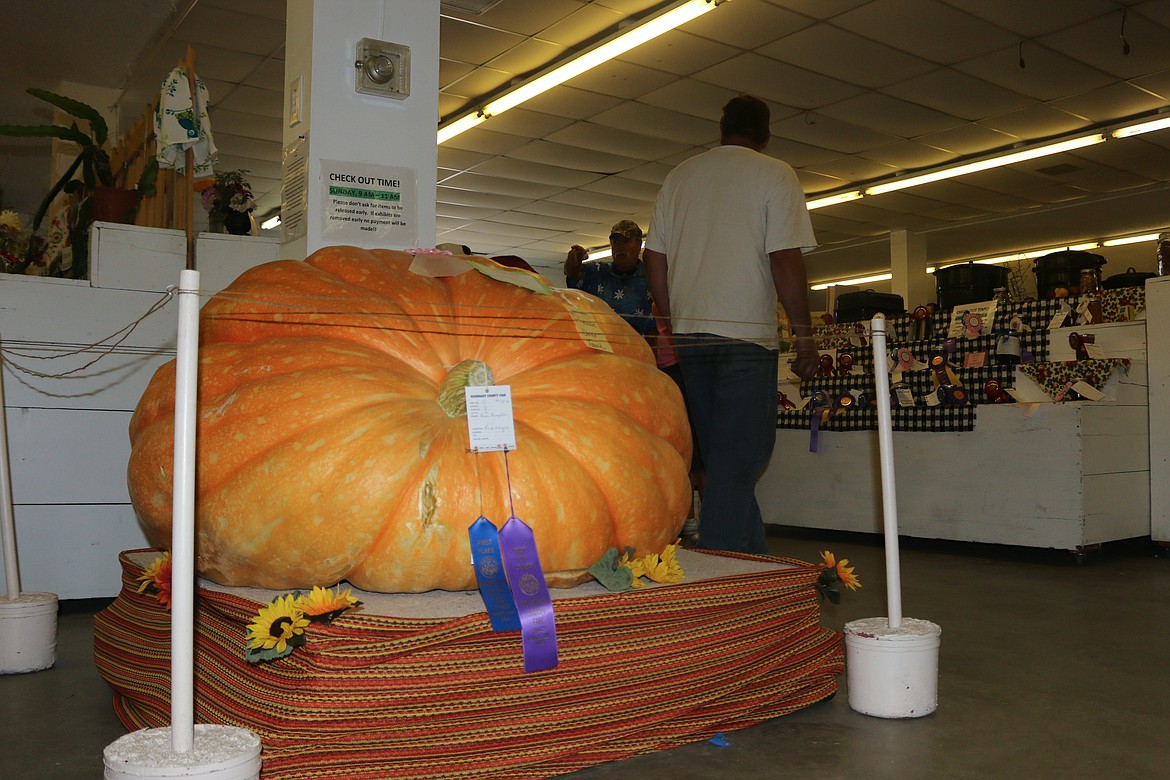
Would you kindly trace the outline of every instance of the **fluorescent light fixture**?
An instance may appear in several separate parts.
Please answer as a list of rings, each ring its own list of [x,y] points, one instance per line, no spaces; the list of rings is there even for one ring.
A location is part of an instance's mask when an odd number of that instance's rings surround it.
[[[983,160],[973,162],[916,176],[912,176],[867,188],[863,193],[868,196],[894,191],[990,169],[1010,165],[1028,160],[1069,151],[1103,142],[1107,137],[1102,132],[1055,143],[1035,147]]]
[[[892,273],[884,273],[875,275],[845,279],[829,282],[819,283],[811,286],[810,290],[824,290],[834,286],[843,285],[855,285],[888,280],[892,279]]]
[[[1123,138],[1142,134],[1170,127],[1170,117],[1163,118],[1149,121],[1114,130],[1111,137],[1118,138]]]
[[[1098,248],[1102,245],[1095,241],[1078,244],[1045,248],[1015,253],[1010,255],[985,258],[968,261],[977,264],[1001,264],[1009,262],[1032,259],[1061,251],[1087,251]],[[927,267],[926,273],[933,274],[937,267]],[[964,264],[962,263],[949,263],[946,267]],[[1104,245],[1108,245],[1107,241]]]
[[[637,25],[618,33],[594,47],[505,93],[487,104],[481,112],[463,117],[439,130],[438,143],[442,143],[487,119],[517,106],[568,80],[655,38],[715,8],[718,0],[685,0]]]
[[[829,206],[860,199],[863,195],[862,191],[858,190],[815,199],[805,203],[808,210],[813,210]]]
[[[1110,239],[1101,242],[1101,246],[1108,247],[1147,242],[1152,243],[1157,240],[1158,235],[1156,232],[1147,234],[1132,236]]]
[[[273,229],[281,224],[281,218],[279,214],[264,221],[260,226],[263,230]]]
[[[487,117],[481,112],[467,115],[439,129],[438,132],[437,143],[441,144],[454,137],[476,126],[485,121]]]

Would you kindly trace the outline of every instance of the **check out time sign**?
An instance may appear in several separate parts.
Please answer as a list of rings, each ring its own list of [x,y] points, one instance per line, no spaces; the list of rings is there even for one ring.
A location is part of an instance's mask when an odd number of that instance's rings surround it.
[[[411,169],[378,165],[321,160],[321,181],[323,189],[323,235],[330,243],[405,247],[417,245],[417,185],[415,171]]]

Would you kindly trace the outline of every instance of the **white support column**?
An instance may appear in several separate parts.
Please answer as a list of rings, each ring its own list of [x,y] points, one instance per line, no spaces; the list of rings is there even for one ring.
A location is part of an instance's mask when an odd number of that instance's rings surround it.
[[[287,0],[284,151],[286,162],[282,257],[304,257],[322,246],[340,244],[401,249],[434,244],[437,152],[439,3],[414,0]],[[367,37],[409,48],[409,95],[403,99],[358,93],[355,88],[355,65],[358,43]],[[387,199],[357,197],[345,205],[329,190],[331,173],[334,185],[385,195],[393,188],[395,217],[387,217]],[[298,192],[303,210],[300,225],[295,224]],[[290,176],[290,162],[301,171]]]
[[[934,278],[926,273],[927,264],[926,241],[922,236],[903,229],[891,231],[890,238],[891,272],[892,270],[891,289],[893,293],[901,295],[908,310],[912,311],[915,307],[936,301],[937,296]]]

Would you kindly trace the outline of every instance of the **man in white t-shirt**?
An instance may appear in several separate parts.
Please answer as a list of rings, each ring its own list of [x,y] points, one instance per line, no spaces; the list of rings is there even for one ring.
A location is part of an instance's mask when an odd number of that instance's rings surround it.
[[[771,456],[775,441],[777,398],[777,300],[783,305],[797,337],[794,373],[805,379],[815,374],[819,356],[813,340],[803,253],[817,245],[800,185],[792,167],[763,153],[770,138],[770,111],[760,99],[742,94],[725,105],[720,123],[721,145],[681,163],[668,175],[657,198],[643,257],[652,296],[662,316],[670,318],[707,475],[700,532],[700,547],[751,553],[767,553],[763,522],[754,489]]]

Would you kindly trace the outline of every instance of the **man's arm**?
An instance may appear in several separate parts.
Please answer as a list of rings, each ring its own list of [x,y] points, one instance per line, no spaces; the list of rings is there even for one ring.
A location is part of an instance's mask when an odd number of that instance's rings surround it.
[[[815,375],[819,366],[819,354],[813,338],[811,319],[808,303],[808,289],[807,276],[802,253],[798,247],[769,253],[769,257],[773,279],[778,299],[792,324],[793,332],[796,337],[796,359],[792,367],[793,372],[802,379],[808,379]]]
[[[566,279],[567,286],[572,287],[577,287],[579,283],[579,278],[582,264],[588,257],[587,251],[582,247],[578,245],[573,245],[567,254],[563,269]]]
[[[642,257],[651,296],[660,316],[669,320],[671,316],[671,312],[667,279],[668,260],[666,254],[645,248]]]

